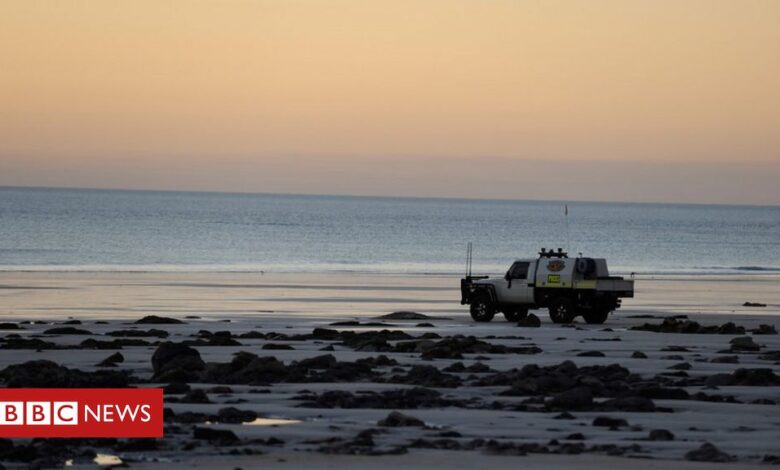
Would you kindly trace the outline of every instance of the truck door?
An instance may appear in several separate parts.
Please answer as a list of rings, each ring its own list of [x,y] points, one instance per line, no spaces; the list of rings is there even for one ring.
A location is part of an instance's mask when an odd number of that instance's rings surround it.
[[[510,303],[533,304],[533,280],[529,281],[529,277],[533,277],[535,263],[527,261],[518,261],[513,264],[508,271],[505,278],[506,283],[505,296],[504,302]]]

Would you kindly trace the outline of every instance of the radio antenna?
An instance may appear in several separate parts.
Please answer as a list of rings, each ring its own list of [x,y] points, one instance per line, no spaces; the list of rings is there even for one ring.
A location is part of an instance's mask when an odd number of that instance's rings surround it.
[[[466,276],[469,277],[471,276],[472,268],[472,243],[470,240],[467,244],[466,263]]]
[[[570,242],[569,231],[568,210],[568,204],[564,204],[564,212],[565,226],[567,250],[565,251],[570,252]]]

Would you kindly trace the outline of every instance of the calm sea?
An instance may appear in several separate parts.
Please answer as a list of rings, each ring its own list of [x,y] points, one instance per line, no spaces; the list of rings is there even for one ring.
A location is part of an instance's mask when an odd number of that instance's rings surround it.
[[[780,207],[601,203],[568,202],[568,237],[562,202],[432,199],[131,191],[0,188],[0,270],[121,270],[138,271],[193,270],[291,272],[318,272],[341,271],[401,273],[462,273],[467,241],[474,241],[474,271],[502,272],[513,258],[533,255],[542,247],[570,247],[570,252],[608,258],[612,271],[647,273],[701,273],[780,272]]]

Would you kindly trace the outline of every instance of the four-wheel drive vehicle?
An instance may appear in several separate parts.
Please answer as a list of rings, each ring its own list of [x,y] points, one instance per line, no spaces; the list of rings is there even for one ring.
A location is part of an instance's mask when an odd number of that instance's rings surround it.
[[[622,297],[633,297],[635,281],[609,275],[606,260],[602,258],[568,258],[567,252],[541,249],[537,259],[521,259],[514,262],[503,278],[491,278],[487,276],[467,276],[461,280],[461,304],[470,304],[471,317],[476,321],[483,322],[491,321],[497,312],[503,312],[508,321],[516,321],[525,317],[529,309],[548,308],[550,317],[554,323],[571,323],[576,316],[582,315],[588,323],[600,324],[605,322],[610,312],[620,307]]]

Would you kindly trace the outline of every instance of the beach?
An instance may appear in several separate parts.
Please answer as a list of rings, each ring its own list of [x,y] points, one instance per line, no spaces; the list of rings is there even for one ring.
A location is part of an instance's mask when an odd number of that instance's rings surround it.
[[[586,325],[580,317],[573,325],[554,325],[543,310],[532,311],[542,320],[539,328],[516,326],[499,315],[490,323],[474,323],[460,300],[457,276],[338,273],[36,272],[0,272],[0,315],[6,323],[0,353],[0,369],[36,359],[91,373],[100,370],[125,373],[130,386],[165,386],[166,426],[164,440],[134,446],[120,441],[75,442],[34,458],[92,466],[91,452],[115,456],[135,468],[217,466],[250,468],[272,465],[296,467],[431,466],[471,467],[477,465],[601,468],[605,466],[705,468],[701,460],[746,465],[777,461],[780,417],[776,403],[780,394],[780,336],[772,333],[780,315],[780,275],[639,276],[635,294],[602,325]],[[169,363],[151,358],[166,342],[187,344],[198,353],[201,363],[177,367],[175,350]],[[240,356],[254,365],[231,374]],[[414,312],[422,316],[382,317],[394,312]],[[117,352],[123,357],[113,363],[97,365]],[[17,439],[15,446],[41,446]],[[164,319],[134,323],[151,315]],[[665,332],[650,331],[665,323]],[[764,307],[743,306],[748,301]],[[30,463],[2,461],[6,465]]]

